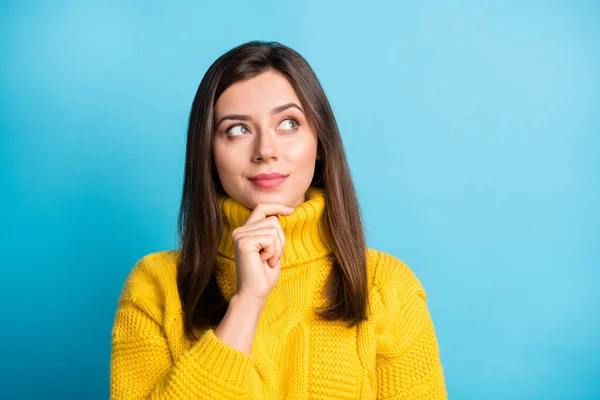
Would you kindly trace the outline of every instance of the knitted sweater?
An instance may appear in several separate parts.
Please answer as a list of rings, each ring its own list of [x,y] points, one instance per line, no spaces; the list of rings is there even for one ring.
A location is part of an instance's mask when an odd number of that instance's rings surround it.
[[[405,263],[390,254],[367,248],[368,299],[368,320],[353,328],[347,328],[344,322],[320,320],[314,312],[327,301],[322,292],[334,258],[324,233],[325,192],[311,186],[306,194],[306,201],[289,216],[279,217],[286,239],[279,280],[270,295],[260,319],[250,355],[229,346],[216,337],[212,328],[198,331],[200,340],[192,342],[184,335],[181,305],[176,284],[178,251],[163,251],[146,255],[137,262],[127,278],[119,299],[112,334],[110,390],[112,399],[416,399],[428,400],[446,399],[447,395],[437,341],[422,285]],[[236,293],[236,278],[232,230],[244,224],[251,211],[230,197],[222,196],[219,200],[225,225],[219,235],[215,275],[224,297],[228,300]]]

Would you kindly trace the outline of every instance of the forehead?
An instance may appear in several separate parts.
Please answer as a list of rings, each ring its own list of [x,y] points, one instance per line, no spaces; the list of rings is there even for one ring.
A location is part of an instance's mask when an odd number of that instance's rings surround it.
[[[241,113],[251,115],[260,115],[269,114],[272,109],[280,105],[293,102],[301,106],[300,101],[293,87],[284,75],[278,72],[269,70],[249,79],[237,82],[226,89],[220,96],[215,105],[215,113],[217,118],[225,114],[232,113]]]

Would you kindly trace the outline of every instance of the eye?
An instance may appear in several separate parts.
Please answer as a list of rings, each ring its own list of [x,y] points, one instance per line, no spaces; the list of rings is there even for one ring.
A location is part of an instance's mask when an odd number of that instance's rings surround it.
[[[242,125],[233,125],[227,129],[226,133],[231,136],[237,136],[242,135],[248,133],[248,128]]]
[[[280,129],[289,130],[295,130],[299,127],[299,122],[294,118],[287,118],[280,123],[279,127]]]

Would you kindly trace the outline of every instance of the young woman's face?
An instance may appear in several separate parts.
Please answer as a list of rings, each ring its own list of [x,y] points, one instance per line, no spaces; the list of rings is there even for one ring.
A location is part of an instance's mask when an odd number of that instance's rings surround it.
[[[277,203],[296,208],[305,201],[305,193],[310,185],[314,175],[318,141],[316,132],[307,119],[300,101],[294,89],[287,79],[278,72],[269,70],[250,79],[233,84],[222,93],[215,105],[215,126],[213,155],[219,178],[224,189],[228,195],[252,210],[257,204],[267,202]],[[280,174],[281,178],[272,179],[255,177],[260,174]]]

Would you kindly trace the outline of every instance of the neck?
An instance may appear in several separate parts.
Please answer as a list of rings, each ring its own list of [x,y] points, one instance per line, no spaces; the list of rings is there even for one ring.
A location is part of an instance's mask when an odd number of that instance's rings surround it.
[[[331,247],[327,232],[329,232],[325,216],[325,189],[310,186],[306,192],[304,203],[294,209],[294,213],[288,216],[279,216],[279,220],[286,238],[286,243],[282,260],[281,268],[284,269],[311,262],[332,253]],[[219,233],[217,252],[221,256],[231,260],[235,260],[235,256],[232,233],[235,228],[244,225],[252,211],[232,198],[226,195],[219,195],[219,205],[221,210],[223,225]]]

